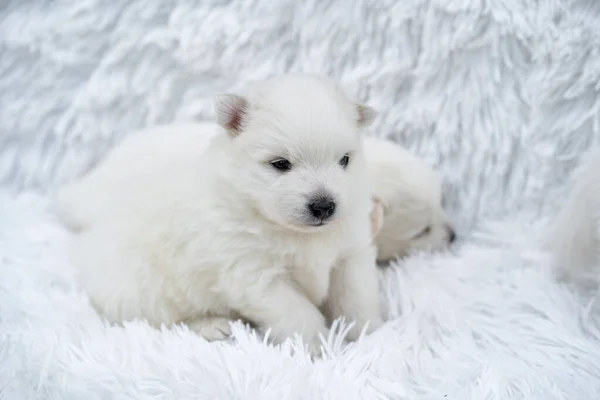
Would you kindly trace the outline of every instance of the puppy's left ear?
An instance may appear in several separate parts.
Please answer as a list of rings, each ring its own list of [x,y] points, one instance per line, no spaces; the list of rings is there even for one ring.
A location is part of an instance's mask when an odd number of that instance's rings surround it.
[[[358,118],[357,123],[359,128],[365,128],[371,125],[379,113],[373,108],[369,106],[361,104],[357,104],[356,109],[358,114]]]
[[[248,100],[244,97],[236,94],[220,94],[215,96],[214,103],[217,123],[229,133],[232,137],[236,137],[242,130],[248,116],[249,104]]]

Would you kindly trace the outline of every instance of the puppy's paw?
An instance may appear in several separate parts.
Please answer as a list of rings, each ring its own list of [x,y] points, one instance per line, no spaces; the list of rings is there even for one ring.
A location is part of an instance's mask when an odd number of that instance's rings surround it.
[[[313,359],[321,357],[323,352],[321,343],[319,342],[317,343],[308,343],[306,344],[306,348],[308,353],[311,357]]]
[[[204,338],[208,341],[227,340],[231,335],[230,319],[223,317],[203,317],[188,323],[189,328],[196,333]]]
[[[346,337],[346,340],[351,342],[357,340],[360,336],[364,329],[365,330],[365,334],[369,334],[373,332],[379,328],[383,323],[383,319],[378,316],[370,319],[368,323],[362,324],[354,324],[351,329],[350,328]],[[366,330],[365,328],[366,324]]]
[[[378,315],[379,316],[374,317],[368,321],[367,330],[366,328],[366,333],[369,334],[375,331],[380,327],[383,325],[384,321],[382,317]]]
[[[323,345],[323,341],[327,341],[329,334],[329,329],[325,328],[325,329],[311,337],[305,340],[305,344],[307,351],[311,356],[313,360],[322,356],[324,350]]]

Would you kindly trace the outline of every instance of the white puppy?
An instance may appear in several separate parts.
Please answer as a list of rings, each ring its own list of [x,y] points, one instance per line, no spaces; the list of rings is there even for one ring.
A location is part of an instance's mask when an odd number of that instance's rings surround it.
[[[66,224],[79,231],[73,250],[81,281],[96,307],[112,322],[143,318],[155,325],[184,322],[209,340],[226,338],[230,331],[229,320],[241,318],[269,330],[276,342],[300,333],[314,353],[319,348],[319,334],[328,334],[327,322],[342,316],[357,323],[348,336],[354,340],[366,324],[370,332],[382,323],[374,249],[372,245],[369,214],[371,205],[361,130],[372,122],[376,112],[349,99],[336,85],[324,78],[302,75],[290,75],[264,81],[245,96],[230,94],[216,97],[217,122],[222,127],[203,152],[206,138],[192,126],[182,130],[172,126],[170,135],[138,135],[124,141],[108,158],[80,182],[66,188],[59,198],[59,212]]]
[[[441,180],[438,174],[425,162],[398,145],[388,140],[373,138],[368,138],[364,141],[371,186],[375,198],[383,208],[383,223],[374,240],[378,251],[378,260],[382,262],[389,261],[398,256],[404,256],[411,252],[443,249],[456,238],[452,225],[441,204]]]
[[[365,151],[374,204],[371,214],[372,231],[378,254],[378,261],[386,262],[398,257],[405,256],[411,252],[443,249],[455,240],[455,234],[451,223],[441,205],[441,181],[439,175],[425,162],[392,141],[365,136]],[[142,168],[155,162],[151,157],[142,158],[131,164],[131,158],[139,158],[139,154],[159,154],[163,157],[181,158],[183,150],[197,155],[205,151],[213,137],[218,133],[212,123],[190,123],[154,127],[133,134],[110,153],[111,161],[108,167],[129,164],[129,171]],[[75,194],[68,188],[62,192],[65,199],[58,204],[63,222],[73,230],[79,230],[86,220],[99,212],[93,207],[102,207],[107,202],[101,197],[112,197],[116,193],[126,191],[127,187],[115,187],[120,181],[114,178],[118,173],[106,173],[107,165],[93,175],[93,179],[89,178],[77,183]],[[79,193],[86,194],[111,184],[112,189],[97,193],[95,202],[77,201],[77,206],[70,204]]]
[[[555,219],[549,226],[543,238],[544,248],[556,257],[556,263],[559,268],[561,277],[568,281],[576,283],[585,287],[597,287],[600,282],[600,148],[592,150],[581,158],[580,165],[573,175],[571,189],[564,205]]]

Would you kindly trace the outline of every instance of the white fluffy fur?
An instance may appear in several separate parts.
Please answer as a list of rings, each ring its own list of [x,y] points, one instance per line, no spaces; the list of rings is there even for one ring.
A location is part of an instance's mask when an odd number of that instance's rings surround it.
[[[562,276],[565,280],[574,282],[585,287],[597,287],[600,281],[600,148],[589,151],[581,160],[579,167],[574,174],[572,185],[568,198],[558,215],[547,231],[544,240],[544,245],[547,250],[554,254]]]
[[[522,241],[530,236],[522,224],[504,220],[496,238],[499,242],[508,236],[516,238],[510,247],[492,248],[474,241],[455,254],[446,253],[408,257],[402,263],[381,271],[386,306],[391,320],[371,335],[347,346],[333,333],[326,341],[327,356],[311,361],[294,339],[274,348],[240,324],[234,324],[232,342],[207,342],[184,326],[156,330],[143,321],[118,326],[107,324],[89,307],[88,298],[70,274],[58,272],[69,264],[64,253],[69,238],[46,211],[46,199],[29,193],[14,197],[0,191],[1,302],[0,345],[0,386],[5,399],[157,398],[174,399],[321,399],[330,398],[353,399],[513,399],[595,399],[600,391],[600,327],[597,307],[556,282],[545,270],[546,259]]]
[[[398,257],[425,250],[438,250],[446,247],[454,234],[452,225],[441,203],[441,180],[439,174],[426,162],[392,141],[373,137],[365,137],[365,153],[374,203],[371,213],[371,223],[379,261],[386,262]],[[179,158],[186,152],[198,154],[204,151],[217,133],[213,123],[183,123],[153,127],[133,133],[122,145],[113,150],[110,156],[114,164],[122,163],[130,165],[128,170],[144,168],[155,160],[148,157],[139,158],[136,154],[161,154],[165,156]],[[63,189],[63,199],[57,206],[63,222],[73,230],[81,230],[80,224],[86,224],[86,215],[95,214],[90,208],[104,204],[103,197],[110,196],[109,190],[98,194],[95,202],[76,201],[79,193],[95,191],[94,186],[108,184],[97,180],[109,180],[111,185],[117,184],[112,174],[96,174],[93,180],[88,179],[77,183],[77,190]],[[130,160],[135,158],[140,159],[131,165]]]
[[[233,94],[216,98],[217,120],[222,127],[203,152],[206,138],[193,127],[172,128],[168,136],[158,131],[133,136],[124,142],[81,182],[68,187],[61,197],[59,209],[67,224],[79,231],[72,252],[82,282],[96,307],[113,322],[144,318],[154,325],[184,322],[208,340],[222,339],[230,334],[230,321],[240,318],[255,324],[263,330],[271,329],[271,337],[278,342],[299,333],[313,352],[319,351],[320,335],[328,335],[327,323],[341,316],[357,323],[348,336],[355,340],[366,325],[369,332],[382,323],[369,214],[371,206],[361,129],[372,120],[372,110],[351,101],[329,80],[311,76],[294,75],[275,78],[255,85],[246,97]],[[307,212],[307,203],[326,195],[338,204],[334,216],[319,226]],[[294,167],[288,172],[279,172],[269,163],[285,157]],[[339,159],[350,153],[350,164],[343,169]]]
[[[113,1],[81,0],[73,1],[3,1],[0,6],[2,55],[0,59],[0,286],[0,399],[242,399],[587,400],[600,398],[600,321],[597,298],[583,298],[545,272],[539,259],[518,257],[530,236],[530,224],[549,217],[572,166],[584,149],[600,142],[597,46],[600,42],[598,2],[591,0],[547,1],[488,1],[422,0],[379,2],[367,0],[335,1]],[[234,92],[246,81],[288,71],[308,70],[338,76],[359,96],[382,111],[375,129],[438,165],[444,176],[446,205],[464,240],[454,254],[408,257],[381,272],[390,321],[370,336],[346,346],[333,334],[328,341],[328,356],[311,362],[302,351],[288,354],[296,339],[274,349],[262,337],[236,323],[232,343],[207,342],[184,327],[158,330],[141,321],[120,326],[105,324],[71,276],[63,276],[55,270],[69,264],[65,258],[66,233],[46,211],[45,191],[85,170],[132,129],[166,122],[213,118],[210,92]],[[498,231],[481,242],[479,231],[490,218],[499,219]],[[42,198],[26,191],[43,189]]]
[[[384,213],[383,224],[375,238],[379,261],[388,261],[398,256],[404,256],[411,252],[426,250],[436,250],[445,248],[454,235],[452,224],[442,207],[440,176],[425,162],[397,144],[383,139],[369,138],[364,142],[371,187],[374,195],[383,207]]]

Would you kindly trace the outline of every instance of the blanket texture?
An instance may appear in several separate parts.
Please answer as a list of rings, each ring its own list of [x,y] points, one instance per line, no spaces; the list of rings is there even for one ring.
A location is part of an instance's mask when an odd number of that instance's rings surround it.
[[[262,0],[3,0],[0,4],[0,348],[0,399],[429,399],[600,399],[600,313],[596,296],[556,282],[547,255],[537,249],[537,234],[562,200],[571,171],[584,151],[600,141],[600,2],[593,0],[329,0],[282,1]],[[156,330],[139,321],[120,327],[107,325],[93,310],[73,278],[65,249],[69,238],[48,210],[48,196],[57,185],[83,173],[132,129],[159,123],[212,118],[212,94],[236,89],[248,81],[290,71],[316,72],[336,77],[357,97],[382,111],[371,134],[390,137],[433,163],[445,175],[445,201],[458,227],[462,243],[450,254],[415,255],[381,272],[381,281],[390,322],[373,334],[347,346],[336,334],[326,340],[326,357],[311,362],[296,339],[276,348],[239,323],[230,343],[208,343],[183,327]]]

